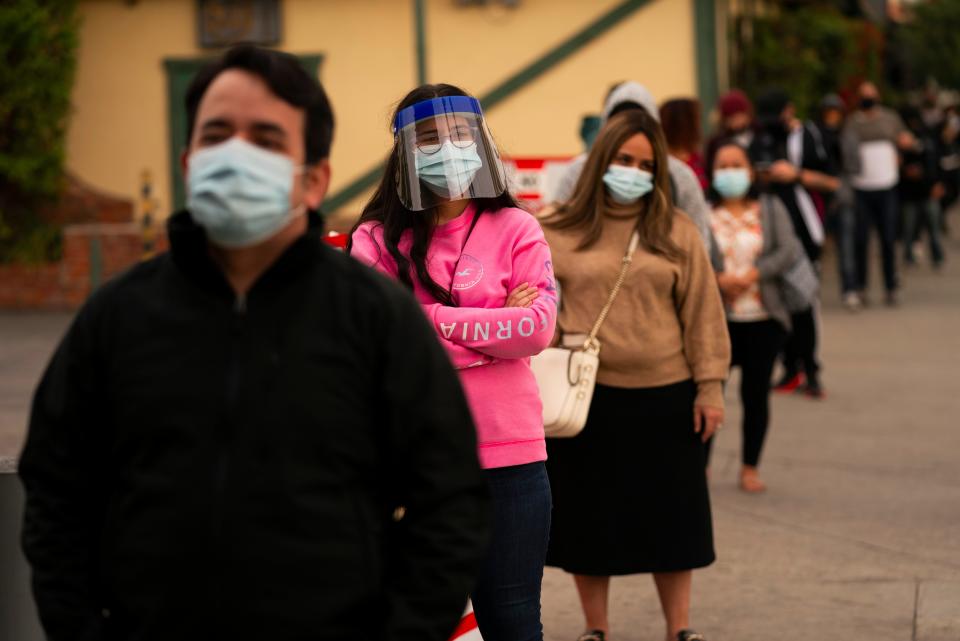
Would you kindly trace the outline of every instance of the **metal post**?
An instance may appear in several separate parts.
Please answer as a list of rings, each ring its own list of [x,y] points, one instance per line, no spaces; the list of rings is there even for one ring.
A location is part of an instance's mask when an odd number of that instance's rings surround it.
[[[426,13],[425,0],[413,0],[417,65],[417,80],[419,86],[427,83],[426,38]]]
[[[716,8],[713,0],[693,0],[695,19],[695,38],[698,94],[702,109],[701,122],[704,132],[708,131],[710,112],[713,108],[718,98],[718,73],[716,19]]]

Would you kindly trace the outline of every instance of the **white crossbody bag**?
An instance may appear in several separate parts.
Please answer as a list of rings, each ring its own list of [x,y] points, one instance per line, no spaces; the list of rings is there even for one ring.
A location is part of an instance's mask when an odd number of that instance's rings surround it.
[[[547,437],[566,438],[575,436],[581,432],[585,425],[595,386],[601,346],[597,336],[625,279],[639,241],[638,233],[634,232],[622,261],[621,271],[604,307],[588,335],[568,335],[563,338],[561,346],[548,348],[531,359],[531,366],[538,383],[542,402],[545,433]]]

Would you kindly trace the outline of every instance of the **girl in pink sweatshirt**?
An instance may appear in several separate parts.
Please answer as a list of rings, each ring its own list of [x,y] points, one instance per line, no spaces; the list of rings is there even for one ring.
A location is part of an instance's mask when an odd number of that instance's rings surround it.
[[[549,250],[537,220],[518,206],[507,191],[500,158],[484,123],[478,101],[451,85],[425,85],[408,94],[400,103],[393,118],[395,141],[380,185],[354,229],[348,251],[359,260],[400,281],[415,294],[459,373],[477,428],[480,460],[486,471],[494,503],[494,535],[472,599],[481,635],[493,639],[543,639],[540,618],[540,587],[550,523],[551,499],[544,464],[546,458],[541,401],[528,358],[546,348],[553,336],[558,303]]]

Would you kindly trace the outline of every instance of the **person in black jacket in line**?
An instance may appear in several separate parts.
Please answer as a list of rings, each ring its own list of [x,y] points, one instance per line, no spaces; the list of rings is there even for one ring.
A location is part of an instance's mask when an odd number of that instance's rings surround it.
[[[333,116],[323,88],[287,54],[241,45],[199,73],[187,93],[189,140],[183,159],[190,205],[169,220],[170,253],[140,264],[96,292],[76,317],[37,388],[19,472],[27,493],[22,545],[33,568],[34,593],[44,628],[50,641],[387,639],[446,641],[462,613],[486,544],[489,518],[486,485],[479,469],[474,428],[456,375],[415,300],[386,279],[321,243],[318,209],[328,187]]]
[[[902,151],[902,164],[900,168],[899,197],[902,220],[903,259],[906,265],[916,266],[915,246],[919,241],[922,231],[927,229],[931,264],[935,270],[940,269],[945,258],[941,237],[942,227],[942,216],[941,201],[946,195],[941,160],[944,154],[940,130],[926,124],[920,110],[914,107],[904,107],[899,114],[916,141],[914,146]]]
[[[764,91],[756,100],[758,129],[749,151],[762,187],[779,198],[788,211],[796,233],[810,261],[816,265],[820,257],[825,234],[819,212],[811,195],[815,192],[834,192],[840,185],[817,129],[797,118],[794,105],[786,92],[775,88]],[[816,359],[817,333],[814,307],[792,314],[792,330],[783,348],[784,373],[774,390],[792,392],[799,389],[812,398],[822,398],[824,393],[819,376],[820,365]]]

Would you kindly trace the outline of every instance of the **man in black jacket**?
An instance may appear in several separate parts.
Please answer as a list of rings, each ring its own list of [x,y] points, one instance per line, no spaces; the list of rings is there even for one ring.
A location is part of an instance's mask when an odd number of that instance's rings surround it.
[[[785,91],[775,88],[762,92],[756,102],[758,129],[750,148],[750,154],[763,187],[782,201],[790,216],[796,233],[810,261],[816,265],[821,255],[824,236],[822,221],[811,194],[818,192],[834,192],[840,185],[817,130],[797,118],[794,105]],[[783,349],[784,375],[776,386],[776,391],[791,392],[800,389],[812,398],[822,398],[824,394],[819,377],[820,366],[816,358],[817,334],[813,305],[808,309],[791,314],[792,328]]]
[[[20,470],[27,497],[23,539],[42,622],[51,641],[239,639],[278,640],[335,639],[444,640],[457,624],[485,548],[489,504],[478,464],[474,429],[457,378],[416,303],[402,290],[321,242],[317,210],[327,189],[333,118],[324,91],[289,55],[247,46],[233,49],[196,77],[187,95],[189,142],[183,158],[190,206],[169,220],[171,252],[139,265],[94,293],[71,326],[37,389]]]

